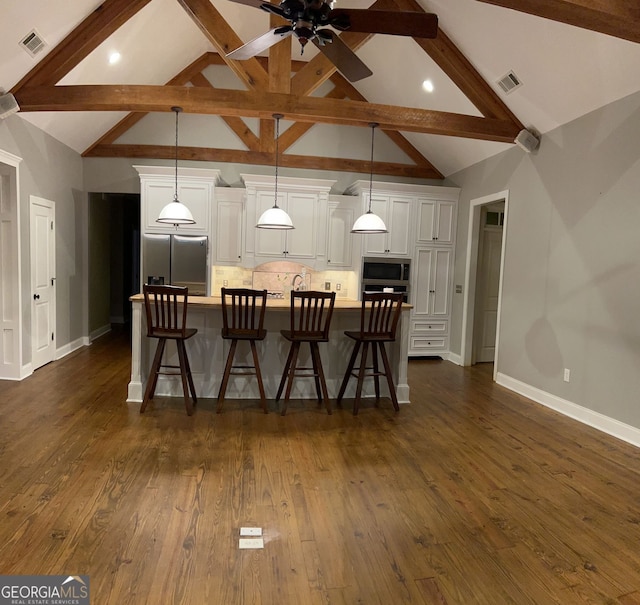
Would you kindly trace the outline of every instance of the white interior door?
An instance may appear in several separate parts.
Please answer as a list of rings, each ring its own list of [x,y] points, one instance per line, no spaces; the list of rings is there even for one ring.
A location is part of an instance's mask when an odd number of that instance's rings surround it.
[[[485,226],[482,232],[479,255],[477,285],[477,295],[474,343],[475,347],[475,362],[493,362],[495,357],[495,349],[500,273],[500,268],[502,244],[502,226]]]
[[[32,322],[32,366],[34,370],[54,360],[56,348],[55,327],[56,318],[55,303],[56,298],[55,273],[55,202],[31,196],[30,213],[30,231],[32,306],[31,312]]]

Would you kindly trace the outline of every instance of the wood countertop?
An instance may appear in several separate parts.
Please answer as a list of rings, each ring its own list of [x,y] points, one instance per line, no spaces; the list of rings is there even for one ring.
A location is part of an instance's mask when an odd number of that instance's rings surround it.
[[[188,299],[188,306],[199,307],[222,308],[221,296],[213,296],[209,297],[203,296],[190,296]],[[335,298],[334,310],[360,310],[362,305],[361,301],[347,298]],[[266,302],[267,308],[277,310],[277,309],[290,310],[290,299],[287,297],[282,299],[274,298],[268,298]],[[130,297],[130,301],[134,303],[144,303],[144,298],[142,294],[137,294]],[[403,310],[412,308],[412,305],[403,302]]]

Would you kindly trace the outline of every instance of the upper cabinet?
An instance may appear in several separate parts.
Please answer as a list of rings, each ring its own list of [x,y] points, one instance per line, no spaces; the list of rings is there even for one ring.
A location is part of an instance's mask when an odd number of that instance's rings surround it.
[[[178,168],[177,199],[184,204],[192,213],[195,223],[191,225],[180,225],[177,229],[170,225],[155,222],[163,207],[173,201],[176,189],[175,176],[175,168],[164,166],[134,166],[140,175],[141,187],[141,224],[143,232],[148,232],[209,235],[211,227],[213,193],[220,174],[219,170],[189,168]]]
[[[269,259],[303,259],[307,265],[313,266],[318,256],[323,257],[326,252],[326,244],[323,236],[328,202],[329,190],[335,181],[282,177],[278,177],[278,206],[287,212],[292,220],[295,229],[287,230],[257,229],[255,225],[263,212],[275,204],[275,177],[255,175],[242,175],[246,188],[246,255],[250,265],[252,256],[256,265],[262,263]]]
[[[418,199],[418,222],[417,243],[424,244],[452,244],[454,240],[456,209],[457,201],[446,199]],[[457,192],[455,196],[457,200]]]
[[[405,257],[409,255],[412,247],[412,228],[414,223],[411,198],[397,195],[383,196],[373,192],[371,207],[373,213],[379,216],[384,222],[388,232],[384,234],[372,234],[364,236],[364,255],[396,256]],[[368,191],[364,197],[363,212],[368,210]]]
[[[352,196],[334,196],[329,197],[326,226],[326,269],[334,268],[343,270],[352,268],[355,258],[354,245],[358,238],[350,232],[357,217],[356,212],[360,210],[358,200]]]
[[[214,220],[215,244],[215,263],[223,265],[242,265],[243,257],[244,216],[245,194],[244,189],[236,188],[218,187],[215,191],[215,206],[216,210]]]

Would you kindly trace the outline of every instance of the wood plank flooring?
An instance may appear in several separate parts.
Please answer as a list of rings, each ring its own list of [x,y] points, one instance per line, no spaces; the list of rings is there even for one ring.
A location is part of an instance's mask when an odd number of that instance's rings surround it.
[[[93,604],[287,605],[356,604],[500,605],[595,604],[640,605],[640,450],[559,415],[493,384],[489,365],[463,368],[436,359],[409,362],[412,403],[395,414],[388,399],[377,408],[366,400],[356,418],[351,413],[349,400],[331,416],[312,402],[293,401],[286,416],[262,413],[258,401],[227,400],[222,415],[215,414],[215,400],[200,400],[193,417],[186,416],[182,399],[157,398],[141,416],[137,406],[124,403],[131,369],[127,334],[111,333],[86,348],[42,368],[20,383],[0,381],[0,574],[89,574]],[[263,550],[238,550],[240,526],[262,526],[266,542]]]

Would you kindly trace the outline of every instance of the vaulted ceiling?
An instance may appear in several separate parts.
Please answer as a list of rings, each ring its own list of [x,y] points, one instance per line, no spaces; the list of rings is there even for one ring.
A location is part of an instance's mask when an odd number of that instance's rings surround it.
[[[376,122],[387,137],[373,169],[376,174],[425,179],[440,178],[510,146],[520,130],[526,127],[542,133],[611,101],[640,90],[640,6],[615,0],[375,0],[340,0],[340,6],[438,13],[440,30],[434,39],[343,32],[341,37],[372,70],[375,75],[351,84],[324,55],[307,48],[301,57],[299,43],[291,37],[276,44],[263,57],[233,62],[224,55],[283,20],[254,8],[226,0],[107,0],[101,4],[87,0],[68,0],[63,7],[46,7],[34,0],[22,0],[3,10],[0,83],[15,95],[23,116],[88,157],[173,158],[175,151],[170,138],[149,136],[159,126],[158,115],[166,116],[161,126],[172,124],[171,107],[180,105],[198,130],[197,116],[219,116],[206,139],[181,144],[178,157],[185,159],[271,166],[275,158],[273,113],[282,113],[287,124],[279,139],[280,165],[296,168],[367,173],[371,167],[366,153],[369,123]],[[34,27],[50,46],[33,60],[17,44]],[[524,84],[508,96],[495,83],[512,68]],[[123,65],[107,66],[106,55],[116,48],[125,58]],[[428,77],[434,82],[434,94],[423,92],[419,84]]]

